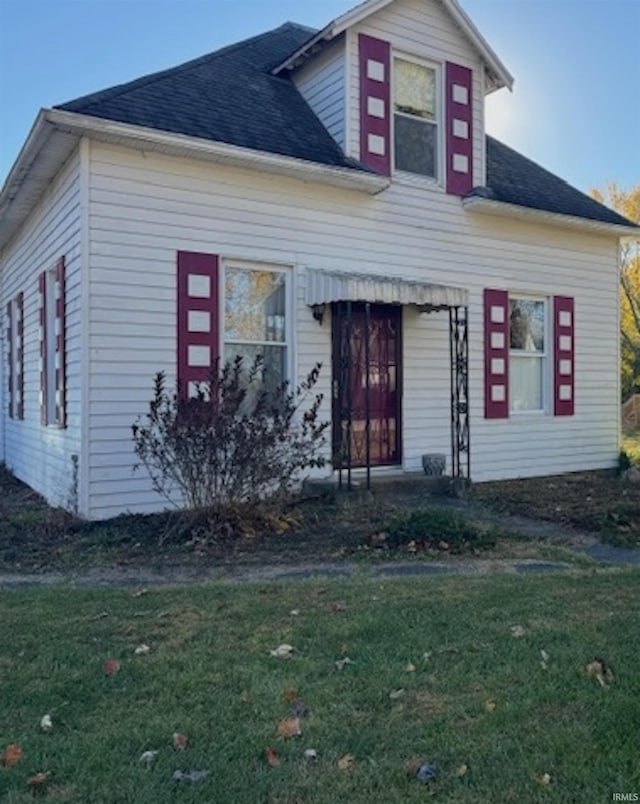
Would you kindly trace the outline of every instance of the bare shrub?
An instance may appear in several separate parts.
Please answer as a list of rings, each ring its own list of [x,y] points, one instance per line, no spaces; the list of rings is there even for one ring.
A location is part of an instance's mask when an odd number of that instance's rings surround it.
[[[156,375],[148,413],[132,426],[134,449],[139,462],[149,471],[154,490],[172,503],[194,509],[256,502],[288,493],[305,470],[324,465],[320,452],[329,423],[318,420],[322,396],[313,392],[322,365],[318,363],[295,390],[286,382],[274,386],[264,381],[264,360],[259,355],[247,370],[240,355],[232,362],[214,368],[208,381],[197,386],[195,397],[188,398],[181,387],[172,393],[167,388],[165,375],[161,372]]]

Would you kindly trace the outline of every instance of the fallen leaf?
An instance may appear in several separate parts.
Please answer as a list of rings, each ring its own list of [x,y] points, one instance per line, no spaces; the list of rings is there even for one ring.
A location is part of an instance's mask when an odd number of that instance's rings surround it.
[[[587,674],[595,677],[603,688],[608,687],[614,679],[613,673],[606,660],[602,657],[596,657],[593,661],[586,665]]]
[[[209,775],[209,771],[203,770],[191,770],[188,772],[184,772],[180,770],[176,770],[173,775],[174,780],[180,782],[184,782],[197,783],[202,781]]]
[[[391,691],[389,694],[389,698],[392,700],[396,700],[402,697],[405,693],[405,689],[401,688],[400,689],[396,689]]]
[[[184,751],[187,747],[189,743],[189,738],[185,735],[174,731],[172,738],[172,743],[174,750],[179,751]]]
[[[415,756],[407,760],[404,764],[404,768],[408,775],[415,776],[418,770],[423,763],[423,758]]]
[[[416,667],[413,663],[409,662],[405,667],[405,672],[407,672],[411,673],[416,672]]]
[[[47,799],[55,799],[65,801],[73,801],[76,797],[76,788],[72,784],[67,786],[52,786],[47,788]]]
[[[548,663],[550,660],[550,656],[549,654],[546,650],[542,649],[540,651],[541,658],[543,662]]]
[[[299,616],[300,612],[298,609],[293,609],[290,611],[290,615],[293,616]]]
[[[434,764],[424,763],[418,769],[416,773],[416,778],[421,781],[427,782],[432,780],[436,778],[438,771],[438,766]]]
[[[42,731],[46,732],[50,731],[53,727],[51,716],[49,714],[45,714],[41,719],[40,723],[40,727]]]
[[[286,702],[291,704],[295,702],[298,698],[298,691],[292,688],[288,688],[283,693],[283,698]]]
[[[465,764],[461,764],[456,770],[456,776],[458,777],[462,777],[466,775],[468,771],[468,766]]]
[[[337,761],[338,768],[341,770],[348,770],[352,768],[355,762],[355,757],[350,754],[346,754]]]
[[[517,638],[522,637],[525,635],[525,629],[520,625],[516,625],[511,627],[511,632],[512,636]]]
[[[496,707],[496,703],[495,701],[491,699],[487,699],[485,702],[485,708],[487,712],[491,712],[495,711]]]
[[[139,598],[147,594],[148,594],[148,589],[144,588],[132,592],[132,596],[135,598]]]
[[[449,543],[443,540],[442,540],[438,542],[438,549],[442,550],[443,551],[447,551],[451,548],[450,547]]]
[[[306,760],[317,760],[318,756],[318,753],[316,749],[311,748],[305,750],[303,755]]]
[[[13,743],[6,746],[0,758],[0,765],[6,767],[10,767],[18,763],[23,757],[24,753],[22,748],[17,744]]]
[[[29,778],[26,783],[29,786],[33,788],[38,788],[46,784],[50,776],[50,772],[39,772]]]
[[[143,643],[141,644],[135,648],[134,653],[136,655],[145,655],[149,653],[150,651],[150,647],[146,644]]]
[[[265,757],[267,762],[270,767],[276,767],[281,765],[281,761],[277,753],[274,749],[268,747],[265,750]]]
[[[292,713],[297,717],[303,718],[308,716],[310,710],[309,709],[305,702],[301,700],[297,700],[292,707]]]
[[[539,784],[544,785],[549,785],[551,782],[551,778],[550,774],[546,773],[543,773],[545,774],[535,776],[535,779]]]
[[[343,601],[335,601],[330,604],[331,609],[334,613],[347,612],[348,608],[347,604]]]
[[[118,673],[121,668],[119,660],[115,659],[109,659],[104,662],[103,667],[104,674],[107,676],[113,676]]]
[[[334,664],[337,670],[342,671],[345,666],[355,664],[348,656],[343,658],[335,661]]]
[[[423,660],[426,662],[428,662],[431,657],[432,653],[431,651],[425,651],[423,654]]]
[[[297,718],[289,718],[281,720],[278,726],[278,735],[285,739],[293,738],[302,734],[301,721]]]
[[[286,644],[281,644],[274,650],[270,650],[270,655],[277,658],[287,659],[291,658],[291,656],[294,650],[293,646]]]
[[[139,759],[139,763],[146,764],[148,768],[152,764],[159,752],[156,750],[147,750],[142,753]]]

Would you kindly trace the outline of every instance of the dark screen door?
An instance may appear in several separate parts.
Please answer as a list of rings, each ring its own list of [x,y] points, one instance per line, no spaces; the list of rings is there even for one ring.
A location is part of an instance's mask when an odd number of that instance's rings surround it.
[[[388,305],[369,305],[368,315],[363,303],[336,303],[332,309],[333,332],[333,438],[334,460],[340,461],[342,466],[358,467],[390,465],[401,463],[401,307]]]

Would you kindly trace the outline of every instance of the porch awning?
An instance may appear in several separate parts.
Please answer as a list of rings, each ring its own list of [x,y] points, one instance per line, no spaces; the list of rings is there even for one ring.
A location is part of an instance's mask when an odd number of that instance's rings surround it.
[[[348,272],[336,272],[308,268],[307,272],[306,303],[310,306],[323,305],[333,302],[346,301],[385,304],[414,305],[427,308],[447,308],[468,305],[468,291],[461,288],[395,277],[388,277]]]

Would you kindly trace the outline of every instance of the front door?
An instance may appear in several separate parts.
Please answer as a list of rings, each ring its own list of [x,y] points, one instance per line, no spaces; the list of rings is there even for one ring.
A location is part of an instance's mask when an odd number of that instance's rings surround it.
[[[393,465],[401,463],[401,306],[341,302],[333,305],[332,311],[333,333],[333,449],[335,466],[355,467]]]

